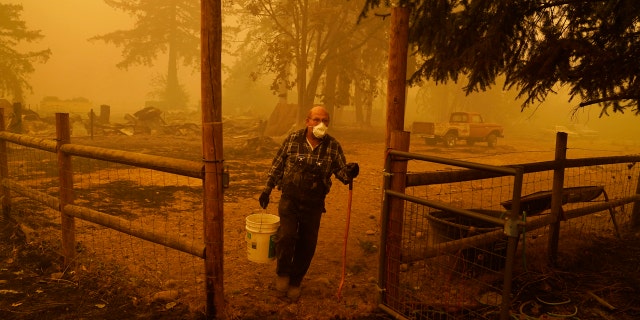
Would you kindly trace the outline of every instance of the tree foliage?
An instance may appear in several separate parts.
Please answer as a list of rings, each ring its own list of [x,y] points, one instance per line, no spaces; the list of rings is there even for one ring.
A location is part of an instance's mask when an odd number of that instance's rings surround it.
[[[299,114],[304,117],[308,108],[322,98],[325,103],[329,100],[335,101],[335,90],[320,92],[324,83],[333,81],[327,78],[327,68],[338,67],[334,74],[345,76],[355,68],[356,64],[348,61],[377,33],[384,31],[382,19],[368,19],[358,22],[358,18],[363,2],[338,0],[321,1],[291,0],[238,0],[239,23],[247,30],[240,52],[252,52],[262,55],[262,72],[275,74],[272,88],[275,93],[283,83],[289,88],[297,87]]]
[[[37,51],[20,52],[17,48],[20,43],[27,42],[34,42],[44,37],[39,30],[29,30],[25,22],[21,20],[22,5],[4,4],[0,4],[0,96],[11,96],[14,100],[23,101],[25,91],[31,91],[32,88],[28,81],[28,76],[35,71],[33,64],[37,62],[45,63],[49,59],[51,52],[49,49]]]
[[[168,54],[168,62],[164,100],[171,107],[185,107],[185,94],[178,80],[178,65],[199,67],[200,59],[199,39],[200,33],[200,2],[189,0],[104,0],[109,6],[125,12],[134,17],[136,21],[134,28],[127,30],[120,30],[91,38],[91,40],[100,40],[122,48],[122,60],[116,65],[120,68],[126,69],[135,65],[152,66],[157,59],[159,54]]]
[[[505,76],[504,88],[517,88],[519,98],[523,98],[523,109],[538,103],[560,87],[568,87],[571,99],[581,100],[576,108],[597,104],[601,107],[601,115],[629,110],[639,115],[640,85],[638,77],[640,69],[640,1],[634,0],[422,0],[414,1],[400,0],[399,5],[408,7],[411,12],[409,38],[409,46],[421,61],[419,68],[411,75],[411,84],[428,78],[437,82],[457,81],[466,76],[465,92],[483,91],[493,86],[498,77]],[[368,0],[363,15],[372,9],[389,3],[379,0]]]

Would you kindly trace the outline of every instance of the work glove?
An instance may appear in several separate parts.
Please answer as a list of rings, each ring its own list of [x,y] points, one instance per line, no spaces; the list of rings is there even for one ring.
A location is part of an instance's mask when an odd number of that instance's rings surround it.
[[[349,179],[352,180],[358,176],[359,172],[359,165],[356,163],[348,163],[346,166],[346,173]]]
[[[269,201],[270,193],[266,191],[263,191],[260,196],[259,198],[259,202],[260,206],[264,209],[266,209],[269,203]]]

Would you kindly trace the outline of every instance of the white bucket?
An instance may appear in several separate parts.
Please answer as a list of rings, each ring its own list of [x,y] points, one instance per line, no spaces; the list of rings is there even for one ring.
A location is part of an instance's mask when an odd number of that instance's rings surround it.
[[[246,230],[247,252],[249,261],[263,263],[272,261],[275,257],[275,237],[279,226],[280,220],[279,216],[268,214],[252,214],[246,218]]]

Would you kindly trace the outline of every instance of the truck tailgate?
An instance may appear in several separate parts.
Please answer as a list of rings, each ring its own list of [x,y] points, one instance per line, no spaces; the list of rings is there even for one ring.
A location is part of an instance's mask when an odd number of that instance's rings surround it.
[[[434,133],[434,123],[432,122],[413,122],[412,127],[412,133],[416,134],[420,134],[433,135]]]

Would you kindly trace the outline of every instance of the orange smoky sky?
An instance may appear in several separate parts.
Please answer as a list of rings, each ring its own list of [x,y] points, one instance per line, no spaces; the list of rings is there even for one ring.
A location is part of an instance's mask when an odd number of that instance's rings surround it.
[[[134,112],[144,107],[145,101],[153,99],[148,94],[152,89],[152,79],[166,72],[166,57],[159,56],[154,67],[138,66],[126,70],[117,68],[116,64],[121,60],[121,49],[101,41],[88,41],[89,38],[118,30],[127,30],[133,27],[134,21],[130,16],[107,5],[101,0],[13,0],[6,3],[22,4],[23,8],[21,19],[25,21],[29,30],[40,30],[44,38],[36,42],[24,45],[24,50],[35,50],[50,49],[53,53],[47,64],[38,63],[34,65],[36,71],[29,77],[34,93],[27,93],[25,104],[36,111],[43,97],[54,96],[61,99],[86,98],[96,107],[103,104],[110,105],[114,111]],[[181,80],[191,96],[191,103],[198,102],[198,81],[199,77],[190,70],[182,70]]]

